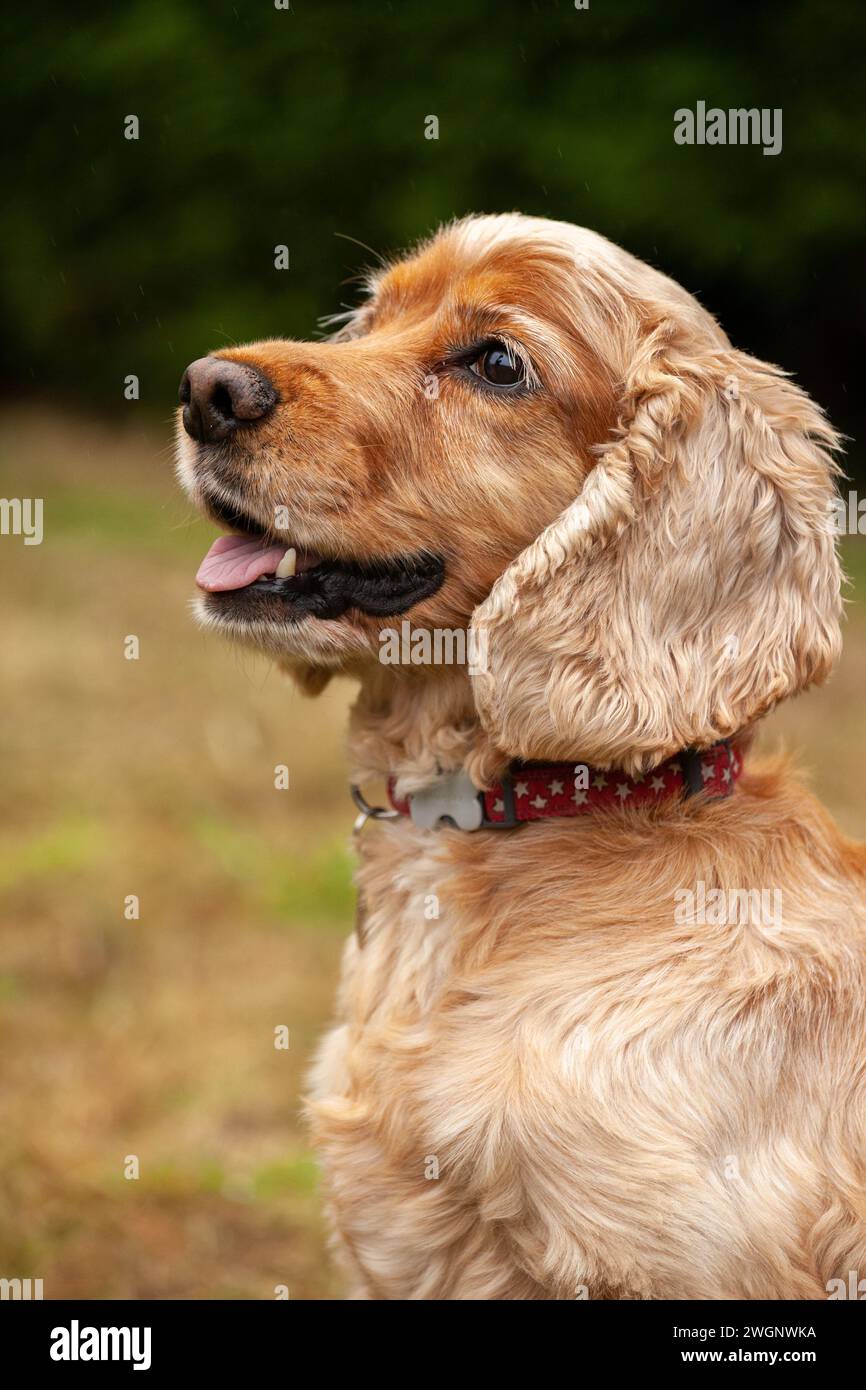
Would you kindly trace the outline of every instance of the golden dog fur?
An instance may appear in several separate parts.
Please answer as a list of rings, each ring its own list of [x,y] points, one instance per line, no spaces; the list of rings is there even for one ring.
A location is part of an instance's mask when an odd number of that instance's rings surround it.
[[[388,1299],[827,1298],[829,1280],[866,1272],[866,859],[785,767],[749,764],[730,800],[670,802],[501,831],[420,830],[410,820],[367,826],[360,840],[362,934],[347,945],[337,1018],[314,1067],[310,1111],[337,1242],[356,1296]],[[730,736],[747,752],[754,723],[779,701],[828,675],[839,650],[840,576],[830,523],[836,438],[822,414],[784,374],[733,349],[717,323],[680,287],[591,231],[514,215],[466,219],[371,278],[365,304],[325,343],[265,342],[217,354],[261,367],[278,387],[282,405],[235,448],[212,459],[181,436],[180,473],[194,497],[205,474],[267,529],[276,503],[288,508],[291,541],[339,558],[438,550],[445,558],[445,584],[410,612],[413,627],[472,627],[486,641],[487,671],[383,666],[377,658],[383,621],[354,613],[333,621],[235,623],[202,600],[201,619],[269,652],[312,694],[336,671],[360,680],[349,745],[355,780],[392,775],[404,794],[461,765],[483,787],[513,758],[568,759],[640,774],[679,750]],[[752,921],[684,925],[674,915],[675,894],[701,881],[714,888],[780,890],[784,913],[778,932]],[[527,362],[528,389],[504,399],[451,367],[453,349],[495,336]]]

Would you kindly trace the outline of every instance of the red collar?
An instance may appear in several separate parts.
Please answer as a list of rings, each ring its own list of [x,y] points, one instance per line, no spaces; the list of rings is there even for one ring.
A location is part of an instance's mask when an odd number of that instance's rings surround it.
[[[742,755],[726,739],[703,751],[687,750],[672,757],[641,777],[631,777],[616,769],[604,771],[576,762],[514,762],[505,777],[484,792],[477,792],[462,773],[454,774],[414,797],[396,798],[393,778],[389,782],[389,798],[395,812],[430,828],[445,820],[467,830],[482,828],[510,828],[528,821],[575,816],[612,807],[647,807],[673,798],[684,799],[700,792],[713,799],[729,797],[742,770]]]

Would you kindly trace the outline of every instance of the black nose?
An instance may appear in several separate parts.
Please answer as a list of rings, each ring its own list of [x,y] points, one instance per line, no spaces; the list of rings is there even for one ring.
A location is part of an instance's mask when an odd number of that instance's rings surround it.
[[[195,440],[205,443],[222,441],[240,425],[262,419],[278,401],[277,393],[270,381],[258,368],[229,360],[209,356],[193,361],[186,370],[179,386],[179,398],[183,407],[183,422],[186,432]]]

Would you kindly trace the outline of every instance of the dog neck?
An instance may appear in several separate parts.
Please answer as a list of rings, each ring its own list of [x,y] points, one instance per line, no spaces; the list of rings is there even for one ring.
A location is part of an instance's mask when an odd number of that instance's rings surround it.
[[[444,774],[463,770],[475,786],[483,789],[501,781],[512,763],[509,755],[497,747],[479,722],[469,677],[463,670],[440,670],[433,676],[384,668],[362,676],[360,692],[351,713],[349,747],[352,783],[385,781],[399,800],[410,796],[436,782]],[[752,741],[752,729],[739,731],[735,740],[739,759]],[[575,761],[580,761],[579,749],[575,751]]]
[[[433,674],[382,667],[364,674],[350,720],[349,751],[353,782],[394,779],[402,794],[409,794],[431,784],[441,773],[464,769],[478,787],[495,780],[506,768],[510,758],[497,748],[481,725],[475,707],[469,675],[462,669],[438,668]]]

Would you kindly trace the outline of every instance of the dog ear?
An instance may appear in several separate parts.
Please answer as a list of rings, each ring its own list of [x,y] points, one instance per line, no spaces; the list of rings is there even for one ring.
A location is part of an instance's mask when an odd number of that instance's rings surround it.
[[[571,759],[640,773],[686,746],[702,747],[740,731],[785,697],[827,677],[840,649],[841,582],[832,518],[837,437],[819,409],[780,370],[712,341],[696,353],[687,330],[668,317],[647,333],[626,378],[615,442],[602,450],[576,501],[510,565],[472,617],[476,649],[485,657],[472,681],[481,722],[497,748],[512,758]]]

